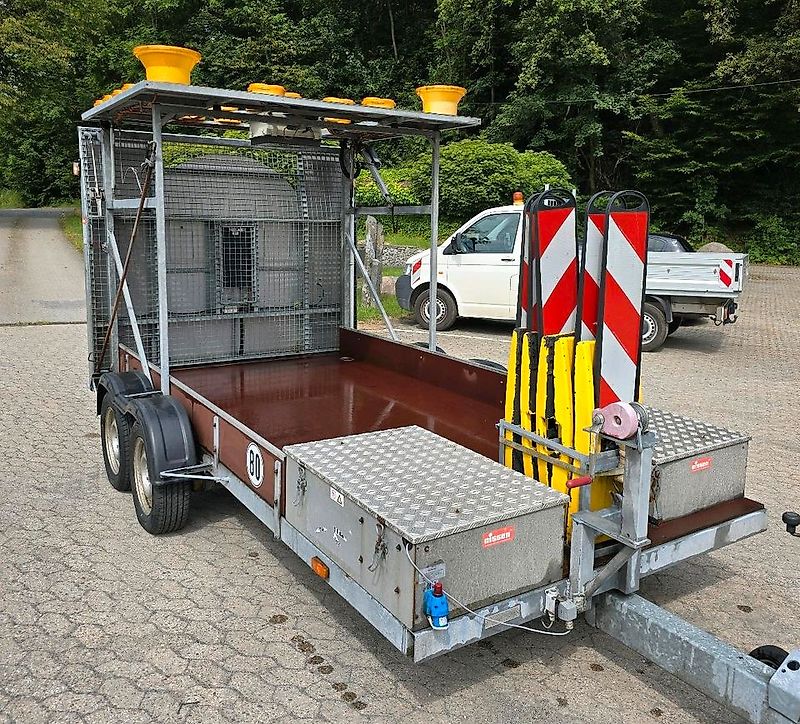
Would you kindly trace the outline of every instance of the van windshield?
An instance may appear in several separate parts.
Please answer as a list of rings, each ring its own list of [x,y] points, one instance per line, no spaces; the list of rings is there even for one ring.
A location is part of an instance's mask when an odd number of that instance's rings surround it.
[[[499,213],[485,216],[459,234],[462,248],[465,253],[513,253],[520,215],[516,213]]]

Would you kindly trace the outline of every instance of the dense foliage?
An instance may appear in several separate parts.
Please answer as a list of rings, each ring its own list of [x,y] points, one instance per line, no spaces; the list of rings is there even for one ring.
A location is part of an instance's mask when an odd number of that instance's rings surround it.
[[[95,98],[143,74],[129,50],[138,43],[157,42],[195,46],[205,57],[193,76],[196,83],[242,88],[251,81],[279,82],[310,97],[392,95],[405,107],[418,107],[414,86],[431,81],[458,83],[469,88],[461,110],[483,117],[485,139],[510,144],[519,152],[546,151],[562,162],[582,195],[603,188],[637,186],[651,197],[657,226],[690,234],[696,239],[748,240],[754,255],[767,260],[800,262],[796,233],[800,223],[800,110],[800,5],[789,0],[512,0],[146,0],[127,4],[117,0],[5,0],[0,6],[0,188],[12,189],[33,205],[76,196],[69,162],[76,156],[74,123]],[[527,186],[526,177],[509,186],[504,175],[516,164],[503,162],[508,145],[495,152],[502,171],[489,185],[469,181],[478,173],[456,162],[447,170],[461,173],[472,200],[454,201],[452,214],[504,195],[510,186]],[[424,148],[408,141],[389,147],[384,157],[393,164],[413,164]],[[453,153],[463,162],[491,162],[461,146]],[[420,194],[421,175],[408,190]]]

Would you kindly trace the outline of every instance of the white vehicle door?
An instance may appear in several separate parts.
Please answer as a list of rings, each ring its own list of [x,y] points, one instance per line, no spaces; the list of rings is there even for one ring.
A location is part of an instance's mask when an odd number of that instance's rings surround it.
[[[519,228],[521,216],[518,211],[488,213],[480,217],[454,236],[447,251],[447,282],[459,298],[459,314],[468,317],[480,317],[496,319],[512,319],[515,315],[518,273]]]

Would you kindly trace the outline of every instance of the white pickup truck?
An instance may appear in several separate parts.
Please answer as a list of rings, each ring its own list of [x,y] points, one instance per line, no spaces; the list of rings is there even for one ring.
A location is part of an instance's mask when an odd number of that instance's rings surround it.
[[[515,320],[522,234],[522,205],[489,208],[469,220],[438,248],[437,330],[449,329],[459,317]],[[643,320],[643,350],[656,351],[671,333],[677,330],[683,320],[707,316],[720,325],[736,321],[737,300],[742,292],[747,272],[747,255],[734,253],[709,253],[695,252],[677,236],[651,233],[648,242],[648,262]],[[429,251],[423,251],[408,259],[405,271],[396,281],[395,290],[400,307],[413,312],[418,323],[427,328],[429,316],[428,289],[430,277]]]

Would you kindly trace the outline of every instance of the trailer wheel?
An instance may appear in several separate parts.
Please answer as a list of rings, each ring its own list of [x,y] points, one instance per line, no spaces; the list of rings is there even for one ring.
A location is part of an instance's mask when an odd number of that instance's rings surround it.
[[[106,473],[109,481],[114,489],[124,492],[131,490],[130,473],[130,454],[131,426],[127,417],[119,409],[112,394],[108,393],[103,396],[100,414],[101,443]]]
[[[148,446],[145,433],[141,425],[137,422],[132,429],[131,464],[131,471],[134,505],[139,522],[147,532],[156,535],[173,532],[182,528],[188,522],[192,484],[188,481],[172,481],[166,484],[159,484],[162,471],[148,453]]]
[[[771,645],[762,645],[750,652],[749,656],[772,668],[777,670],[789,655],[787,651],[779,646]]]
[[[455,322],[458,316],[457,304],[452,295],[447,291],[443,289],[437,289],[436,320],[436,329],[439,331],[444,331],[451,328]],[[418,324],[423,327],[428,327],[430,318],[429,303],[429,290],[425,290],[418,295],[414,304],[414,312],[415,318]]]
[[[668,334],[668,325],[663,311],[656,305],[646,301],[643,308],[642,323],[642,350],[648,352],[657,351],[664,343]]]

